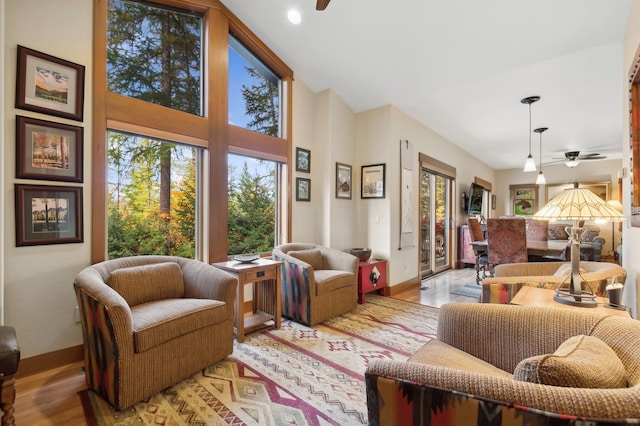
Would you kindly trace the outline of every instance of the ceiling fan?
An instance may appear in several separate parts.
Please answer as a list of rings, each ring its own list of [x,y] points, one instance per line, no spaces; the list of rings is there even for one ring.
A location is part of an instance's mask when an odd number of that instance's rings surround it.
[[[568,167],[572,168],[577,166],[581,161],[586,160],[596,160],[605,159],[608,157],[598,154],[600,153],[592,153],[588,154],[580,155],[580,151],[569,151],[564,153],[564,158],[556,158],[557,161],[553,161],[545,164],[548,164],[560,162],[564,162]]]
[[[331,0],[317,0],[316,6],[316,10],[320,11],[325,10],[328,5],[330,1]]]

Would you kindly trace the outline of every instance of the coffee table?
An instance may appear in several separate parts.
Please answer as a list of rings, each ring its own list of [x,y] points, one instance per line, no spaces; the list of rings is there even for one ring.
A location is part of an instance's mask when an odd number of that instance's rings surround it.
[[[523,286],[511,300],[511,304],[524,306],[528,305],[554,307],[570,309],[580,309],[594,312],[598,312],[630,318],[631,318],[629,311],[605,307],[609,299],[601,297],[596,298],[598,305],[594,308],[590,308],[570,305],[557,302],[552,299],[556,290],[527,286]]]

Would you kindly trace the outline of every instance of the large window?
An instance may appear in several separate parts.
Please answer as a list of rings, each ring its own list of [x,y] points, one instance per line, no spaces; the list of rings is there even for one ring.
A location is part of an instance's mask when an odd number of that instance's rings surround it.
[[[202,150],[197,148],[116,132],[109,132],[108,140],[109,144],[108,156],[109,160],[108,177],[109,196],[108,207],[108,258],[115,258],[136,255],[173,255],[192,258],[196,257],[196,229],[198,221],[196,198],[198,186],[196,178]]]
[[[165,254],[193,257],[206,261],[223,260],[232,254],[270,251],[273,245],[285,240],[289,228],[286,219],[290,213],[288,178],[291,147],[291,70],[225,8],[215,0],[190,0],[180,9],[181,2],[174,0],[141,1],[133,0],[109,0],[95,3],[94,82],[94,133],[92,261],[135,254]]]

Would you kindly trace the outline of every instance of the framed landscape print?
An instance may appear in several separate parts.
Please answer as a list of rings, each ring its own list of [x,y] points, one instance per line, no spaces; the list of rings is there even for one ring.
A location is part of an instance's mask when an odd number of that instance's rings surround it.
[[[83,182],[83,129],[79,127],[26,117],[16,116],[16,178],[55,180],[58,181]]]
[[[362,166],[361,171],[361,198],[385,198],[385,164],[372,165]]]
[[[305,149],[297,147],[296,150],[296,170],[301,172],[310,173],[310,150]]]
[[[82,187],[30,185],[15,184],[16,223],[16,246],[22,246],[41,245],[83,242],[82,205]]]
[[[336,162],[336,198],[343,199],[352,199],[352,167],[349,165]]]
[[[63,117],[79,121],[83,121],[84,81],[85,67],[63,59],[54,57],[22,46],[18,46],[16,97],[15,107],[22,109]]]
[[[296,201],[310,201],[311,180],[307,178],[296,178]]]
[[[579,182],[579,188],[586,188],[590,190],[600,197],[605,202],[609,200],[610,189],[611,183],[606,181],[600,182]],[[546,186],[546,201],[548,202],[557,195],[561,193],[563,190],[573,188],[575,183],[566,183],[564,184],[551,184]]]

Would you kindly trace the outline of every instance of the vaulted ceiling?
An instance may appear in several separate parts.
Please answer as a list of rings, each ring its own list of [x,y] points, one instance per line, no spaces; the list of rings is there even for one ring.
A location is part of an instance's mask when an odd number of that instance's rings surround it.
[[[519,100],[536,94],[542,100],[532,105],[532,128],[549,127],[542,137],[543,164],[561,156],[566,151],[579,151],[583,154],[599,153],[610,158],[621,158],[624,92],[627,71],[622,69],[622,44],[630,6],[631,0],[332,0],[325,11],[315,11],[315,0],[221,0],[224,4],[294,70],[295,76],[316,92],[330,87],[356,112],[392,104],[468,152],[480,156],[495,169],[521,168],[528,153],[529,118],[528,107]],[[293,8],[300,12],[303,21],[298,25],[289,24],[286,13]],[[538,134],[532,133],[532,150],[537,164],[539,147]]]

